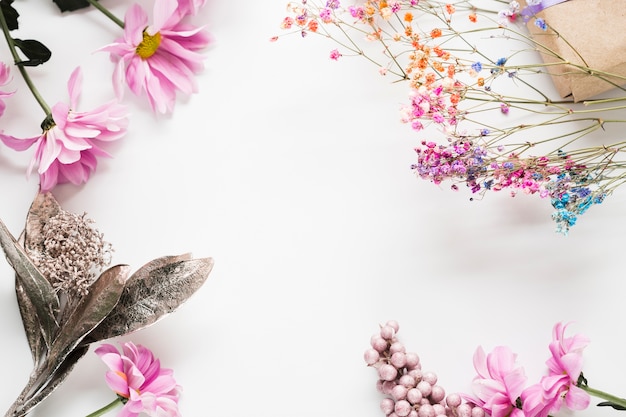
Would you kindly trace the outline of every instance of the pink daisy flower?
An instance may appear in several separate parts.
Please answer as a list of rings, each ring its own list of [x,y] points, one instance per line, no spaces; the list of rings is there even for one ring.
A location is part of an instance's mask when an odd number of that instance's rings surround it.
[[[79,67],[71,74],[68,84],[70,104],[59,102],[53,106],[51,112],[42,125],[43,133],[39,136],[28,138],[18,138],[0,133],[0,139],[4,144],[17,151],[23,151],[36,144],[36,149],[27,171],[27,175],[31,174],[33,167],[37,165],[40,178],[40,187],[43,192],[52,190],[57,184],[69,182],[78,185],[87,181],[97,165],[97,158],[111,156],[101,148],[106,143],[119,139],[125,134],[128,123],[126,108],[113,100],[91,111],[81,112],[76,111],[79,96],[81,92],[82,74]]]
[[[107,385],[118,395],[127,400],[117,417],[136,417],[141,413],[145,413],[150,416],[167,417],[180,417],[178,404],[180,389],[175,380],[171,369],[161,368],[159,360],[155,358],[150,350],[140,345],[136,346],[131,342],[123,343],[121,355],[112,344],[103,344],[94,351],[109,368],[105,377]]]
[[[153,23],[149,25],[146,11],[137,4],[130,7],[125,16],[124,37],[100,49],[109,52],[116,65],[113,76],[113,84],[118,97],[122,97],[124,82],[134,94],[139,95],[144,91],[154,112],[167,113],[173,111],[177,90],[187,95],[197,92],[197,85],[193,76],[203,69],[203,57],[198,51],[206,47],[210,41],[208,33],[201,27],[197,27],[181,22],[185,15],[202,2],[195,0],[185,0],[179,5],[178,0],[155,0],[153,14]]]

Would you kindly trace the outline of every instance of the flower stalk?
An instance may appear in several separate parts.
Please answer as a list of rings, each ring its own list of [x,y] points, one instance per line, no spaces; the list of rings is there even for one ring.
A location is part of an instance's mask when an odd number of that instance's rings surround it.
[[[119,397],[114,400],[110,402],[110,403],[95,411],[86,416],[87,417],[99,417],[113,410],[123,404],[120,398]]]
[[[2,31],[15,64],[17,67],[24,81],[35,99],[44,112],[48,119],[51,115],[51,109],[42,96],[34,84],[27,71],[24,65],[21,65],[23,61],[18,54],[15,42],[10,33],[6,19],[1,9],[0,10],[0,24]]]
[[[626,108],[626,96],[611,98],[593,98],[577,104],[570,98],[556,97],[537,82],[540,78],[556,78],[560,68],[567,68],[566,73],[594,78],[614,87],[618,95],[626,89],[617,85],[626,81],[626,76],[616,76],[600,68],[593,68],[575,48],[575,43],[552,25],[535,16],[529,18],[551,33],[532,35],[520,17],[522,11],[518,3],[493,0],[490,8],[478,9],[469,1],[446,2],[442,0],[370,0],[348,4],[337,1],[308,0],[288,3],[288,14],[280,26],[291,34],[318,35],[335,43],[339,48],[331,51],[330,58],[337,61],[341,57],[360,57],[377,66],[379,74],[407,83],[408,98],[401,110],[401,120],[412,128],[418,139],[416,163],[411,167],[418,177],[437,184],[448,182],[452,190],[459,190],[462,184],[478,197],[497,191],[507,191],[513,196],[520,192],[546,198],[556,210],[553,214],[559,232],[566,234],[588,208],[600,203],[626,180],[626,139],[611,137],[618,130],[609,126],[626,123],[620,113]],[[549,41],[557,37],[578,59],[570,59]]]
[[[109,10],[102,5],[101,3],[96,0],[87,0],[88,3],[101,12],[118,26],[123,29],[124,27],[124,22],[116,16]]]
[[[589,394],[595,397],[609,402],[610,404],[605,405],[615,405],[622,408],[622,409],[626,409],[626,399],[622,398],[616,396],[603,391],[592,388],[585,384],[579,384],[580,388]]]

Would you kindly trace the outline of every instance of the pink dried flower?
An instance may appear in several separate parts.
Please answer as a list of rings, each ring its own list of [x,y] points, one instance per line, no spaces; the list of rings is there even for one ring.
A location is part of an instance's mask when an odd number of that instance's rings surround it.
[[[131,342],[122,344],[122,355],[112,344],[103,344],[94,351],[109,368],[106,377],[107,385],[118,395],[128,400],[117,417],[135,417],[144,412],[150,416],[167,417],[180,417],[178,406],[180,388],[173,377],[173,370],[161,368],[159,360],[155,358],[150,350],[140,345],[136,346]]]
[[[82,74],[79,67],[71,74],[68,84],[70,104],[59,102],[52,107],[51,114],[44,123],[42,135],[29,138],[18,138],[0,133],[0,139],[6,145],[17,151],[23,151],[36,144],[36,149],[27,171],[29,176],[36,163],[40,177],[40,187],[42,192],[52,190],[57,184],[69,182],[78,185],[87,181],[97,165],[97,157],[110,156],[102,149],[103,144],[119,139],[125,134],[128,122],[126,108],[114,100],[90,111],[82,112],[76,111],[79,96],[81,92]]]
[[[337,49],[332,49],[330,53],[330,59],[337,61],[342,55],[341,54]]]
[[[567,408],[574,410],[582,410],[588,407],[590,402],[590,395],[576,385],[581,374],[583,362],[582,351],[590,341],[586,336],[579,334],[566,338],[564,334],[568,325],[557,323],[553,329],[553,339],[549,346],[552,355],[546,362],[550,373],[543,377],[540,382],[526,389],[522,395],[524,411],[527,417],[544,417],[551,413],[559,411],[564,401]]]
[[[522,393],[526,378],[523,369],[515,364],[516,356],[508,347],[498,346],[490,353],[486,355],[482,347],[478,347],[474,355],[474,366],[478,374],[473,380],[473,390],[477,398],[467,398],[472,402],[481,407],[493,417],[523,417],[523,411],[517,407],[517,401]]]
[[[188,2],[182,2],[180,6],[177,0],[156,0],[154,6],[153,23],[149,25],[146,11],[136,4],[130,7],[125,16],[124,37],[100,49],[109,52],[116,65],[113,76],[113,83],[118,97],[123,97],[123,85],[125,81],[133,93],[138,95],[145,91],[153,111],[163,113],[172,112],[174,105],[177,91],[187,94],[197,93],[197,85],[193,76],[203,69],[203,57],[198,51],[206,47],[210,41],[210,37],[203,27],[195,27],[181,21],[188,12]],[[197,1],[191,2],[196,5],[202,3]]]

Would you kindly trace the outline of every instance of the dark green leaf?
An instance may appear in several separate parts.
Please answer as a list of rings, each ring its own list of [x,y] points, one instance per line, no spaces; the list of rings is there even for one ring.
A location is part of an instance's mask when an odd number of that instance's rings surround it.
[[[37,321],[42,331],[42,335],[47,346],[52,345],[52,337],[56,333],[57,325],[55,321],[54,313],[58,310],[59,306],[57,297],[52,286],[42,275],[10,233],[2,221],[0,219],[0,244],[4,251],[8,261],[15,271],[17,275],[17,281],[21,286],[23,291],[28,298],[37,315]]]
[[[617,410],[626,410],[626,406],[625,408],[624,406],[608,401],[604,402],[601,402],[596,405],[600,407],[605,406],[611,407]]]
[[[14,38],[15,47],[16,45],[29,60],[21,61],[16,65],[27,66],[35,66],[40,65],[48,61],[51,56],[51,52],[45,45],[38,41],[30,39],[28,40],[23,40]]]
[[[4,15],[9,30],[14,30],[18,29],[18,20],[19,14],[12,6],[13,0],[0,0],[0,10]]]
[[[149,326],[176,309],[188,299],[206,280],[213,266],[212,258],[191,259],[189,254],[179,256],[158,258],[143,266],[128,279],[126,286],[118,303],[108,317],[90,334],[85,338],[84,343],[91,343],[113,337],[127,334],[145,327]]]
[[[61,12],[72,11],[78,10],[84,8],[89,7],[90,4],[85,0],[52,0],[59,8]]]

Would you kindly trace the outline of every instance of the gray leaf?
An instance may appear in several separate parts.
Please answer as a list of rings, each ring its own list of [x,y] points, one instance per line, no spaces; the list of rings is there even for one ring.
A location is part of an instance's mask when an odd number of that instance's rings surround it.
[[[130,267],[126,265],[118,265],[105,270],[89,288],[89,292],[82,297],[68,317],[67,321],[62,323],[58,334],[49,350],[48,358],[50,373],[54,372],[57,368],[82,340],[85,336],[103,321],[111,312],[119,300],[130,272]]]
[[[57,388],[65,379],[70,373],[77,362],[87,353],[89,346],[80,346],[71,352],[53,374],[49,378],[47,383],[37,391],[33,392],[29,390],[28,399],[20,398],[15,402],[5,417],[21,417],[25,416],[29,413]],[[37,373],[30,380],[37,380]]]
[[[59,203],[54,199],[53,194],[49,193],[38,193],[30,207],[27,215],[24,233],[24,247],[27,254],[30,254],[34,251],[38,251],[38,248],[44,239],[43,234],[43,229],[48,220],[63,211]]]
[[[58,328],[54,318],[54,313],[59,307],[56,295],[50,283],[45,279],[37,268],[32,262],[8,230],[3,222],[0,219],[0,245],[3,249],[9,263],[15,271],[19,282],[23,288],[24,293],[28,297],[37,316],[37,321],[41,329],[43,338],[47,346],[51,345],[53,336]]]
[[[28,296],[19,278],[16,275],[15,289],[20,313],[34,364],[35,368],[43,360],[47,351],[46,344],[43,335],[43,330],[35,307]]]
[[[130,277],[117,305],[108,317],[84,339],[84,343],[91,343],[117,336],[121,336],[148,326],[154,323],[180,306],[205,282],[214,264],[213,258],[191,259],[189,253],[185,255],[159,258],[145,265]]]

